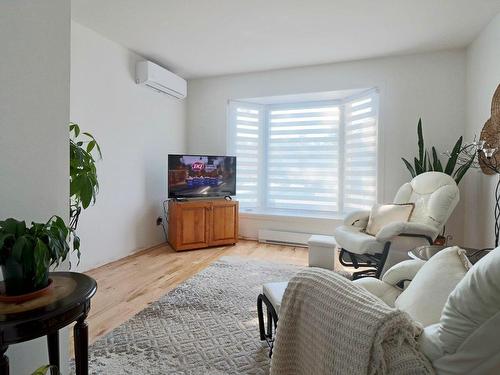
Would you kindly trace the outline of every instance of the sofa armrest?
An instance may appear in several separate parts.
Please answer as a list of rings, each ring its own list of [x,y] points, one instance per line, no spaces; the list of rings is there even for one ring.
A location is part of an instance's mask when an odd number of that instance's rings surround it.
[[[425,261],[418,259],[413,259],[411,260],[406,260],[396,264],[387,270],[382,277],[382,281],[388,284],[395,286],[401,282],[405,280],[412,280],[420,269],[425,263]]]
[[[434,228],[425,224],[416,223],[412,222],[395,222],[387,225],[383,227],[376,235],[377,240],[383,242],[389,241],[392,238],[400,235],[405,236],[405,235],[426,237],[428,239],[432,242],[438,234],[438,231]]]
[[[370,210],[357,210],[359,211],[354,211],[347,214],[347,215],[344,219],[344,225],[349,226],[353,226],[365,228],[368,222],[368,221],[370,214]]]

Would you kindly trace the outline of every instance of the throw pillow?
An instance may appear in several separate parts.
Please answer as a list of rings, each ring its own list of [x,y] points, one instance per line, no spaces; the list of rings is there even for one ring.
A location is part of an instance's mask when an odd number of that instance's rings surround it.
[[[379,204],[375,204],[372,208],[370,214],[368,223],[365,232],[368,234],[375,236],[379,232],[381,228],[388,224],[395,222],[407,222],[410,218],[414,208],[414,203],[408,203],[406,204],[387,204],[383,205]]]
[[[415,321],[419,322],[425,327],[440,321],[442,311],[449,296],[468,271],[470,264],[465,254],[465,251],[456,246],[442,250],[428,260],[416,274],[408,286],[399,296],[395,302],[395,307],[407,312]]]

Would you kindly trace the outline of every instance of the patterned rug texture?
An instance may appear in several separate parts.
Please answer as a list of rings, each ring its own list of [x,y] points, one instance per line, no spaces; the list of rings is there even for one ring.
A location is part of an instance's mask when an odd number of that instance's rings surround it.
[[[129,374],[139,375],[146,374],[267,374],[269,369],[268,346],[259,339],[256,305],[257,296],[261,292],[263,283],[290,279],[301,267],[267,262],[252,261],[236,257],[224,257],[179,286],[141,312],[100,339],[90,347],[90,374],[116,375]]]

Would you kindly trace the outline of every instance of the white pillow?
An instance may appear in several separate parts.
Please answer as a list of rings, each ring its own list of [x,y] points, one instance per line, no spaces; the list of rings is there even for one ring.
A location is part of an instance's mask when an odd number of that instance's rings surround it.
[[[443,308],[449,296],[456,286],[463,278],[471,266],[465,254],[465,251],[456,246],[442,250],[428,260],[416,274],[408,286],[395,301],[395,307],[407,312],[414,320],[420,323],[425,327],[439,322]]]
[[[387,204],[383,205],[379,204],[375,204],[372,208],[370,214],[368,223],[365,232],[368,234],[375,236],[379,232],[381,228],[388,224],[396,222],[408,222],[412,214],[414,207],[414,203],[406,203],[404,204]]]
[[[444,307],[441,318],[440,323],[425,328],[419,340],[421,350],[432,362],[437,374],[466,374],[471,375],[500,374],[500,248],[497,248],[478,262],[458,284],[449,297]]]
[[[500,248],[496,248],[474,265],[470,273],[461,281],[450,295],[444,307],[441,319],[441,325],[439,329],[439,336],[444,348],[444,353],[454,353],[461,344],[479,327],[500,312]],[[499,337],[500,335],[500,326],[497,331]],[[496,338],[500,341],[500,337]]]

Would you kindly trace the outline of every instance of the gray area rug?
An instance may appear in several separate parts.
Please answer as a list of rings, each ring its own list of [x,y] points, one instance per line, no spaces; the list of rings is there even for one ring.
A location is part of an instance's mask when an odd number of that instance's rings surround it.
[[[300,268],[296,266],[247,260],[235,257],[224,257],[182,284],[138,314],[90,346],[90,373],[111,375],[124,374],[267,374],[269,370],[268,346],[259,339],[256,305],[257,296],[261,292],[263,283],[290,279]]]

